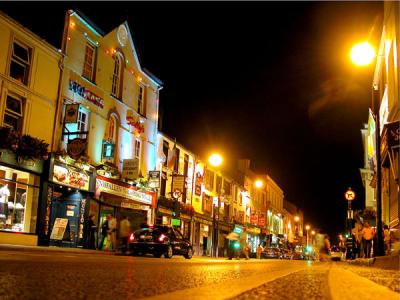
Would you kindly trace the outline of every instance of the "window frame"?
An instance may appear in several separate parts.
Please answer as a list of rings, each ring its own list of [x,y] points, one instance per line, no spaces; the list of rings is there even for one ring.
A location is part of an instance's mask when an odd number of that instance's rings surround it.
[[[135,158],[136,158],[140,161],[141,145],[141,140],[137,138],[135,138],[135,144],[134,153],[133,153]]]
[[[32,66],[33,48],[28,46],[27,44],[14,37],[11,44],[11,49],[9,70],[8,75],[15,80],[16,80],[27,86],[28,86],[30,77],[30,73]],[[24,75],[22,79],[20,80],[12,76],[11,73],[13,63],[17,64],[25,69]],[[14,45],[16,44],[20,47],[26,50],[28,57],[28,61],[23,58],[18,56],[15,52],[15,48]]]
[[[144,85],[143,84],[139,84],[138,99],[138,113],[143,116],[147,115],[146,114],[146,103],[145,99],[146,89]]]
[[[123,72],[124,60],[123,56],[120,52],[116,52],[113,57],[114,63],[114,68],[112,78],[112,80],[111,95],[118,99],[122,99],[123,76]]]
[[[95,82],[96,69],[97,55],[97,47],[91,43],[86,41],[84,59],[82,72],[82,76],[88,80],[92,82]],[[94,52],[92,52],[91,62],[92,63],[88,62],[88,49],[90,49]],[[89,74],[85,74],[85,70],[89,70]]]
[[[7,93],[4,107],[4,111],[2,121],[3,126],[4,126],[12,128],[18,132],[22,134],[24,125],[25,109],[25,102],[26,100],[24,98],[14,94],[8,94]],[[11,98],[14,100],[18,101],[20,104],[20,112],[15,111],[8,107],[8,99]],[[16,119],[19,124],[18,128],[14,128],[14,126],[9,124],[5,122],[5,117],[8,116],[15,119]]]

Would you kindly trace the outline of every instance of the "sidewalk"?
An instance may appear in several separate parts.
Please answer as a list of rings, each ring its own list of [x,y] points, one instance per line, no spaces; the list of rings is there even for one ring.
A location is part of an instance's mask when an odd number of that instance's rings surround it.
[[[347,260],[346,262],[352,265],[366,266],[370,267],[374,267],[382,269],[391,270],[400,270],[400,259],[399,255],[393,255],[389,256],[380,256],[372,258],[358,258],[354,260]]]
[[[34,251],[42,252],[61,253],[87,254],[104,255],[113,255],[112,253],[103,251],[86,249],[80,248],[65,248],[50,246],[51,247],[41,246],[26,246],[22,245],[4,244],[0,244],[0,251],[21,251],[25,252]]]

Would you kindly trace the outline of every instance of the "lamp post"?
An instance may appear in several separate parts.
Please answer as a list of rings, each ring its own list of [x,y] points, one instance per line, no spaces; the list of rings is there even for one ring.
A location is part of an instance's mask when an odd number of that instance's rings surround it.
[[[296,215],[294,218],[295,224],[295,230],[296,244],[298,241],[298,234],[299,236],[298,229],[298,223],[300,219],[299,216]]]
[[[306,245],[308,248],[309,242],[309,234],[310,226],[308,225],[306,225],[305,229],[306,227]]]
[[[220,189],[217,188],[217,199],[218,197],[217,203],[213,203],[213,207],[212,211],[213,217],[213,227],[212,246],[212,257],[218,257],[218,236],[219,230],[218,226],[219,220],[220,197]],[[221,165],[223,161],[223,160],[222,156],[216,153],[215,153],[210,156],[208,160],[211,165],[215,167],[217,167]],[[218,218],[216,218],[216,213],[218,214]],[[217,213],[215,210],[217,206]]]
[[[380,149],[381,145],[380,132],[380,124],[379,101],[379,94],[377,90],[373,87],[372,105],[372,109],[375,120],[375,132],[376,154],[376,210],[377,214],[376,219],[377,247],[377,255],[381,256],[384,255],[384,248],[382,226],[382,200],[381,193],[382,195],[381,164],[381,156]],[[368,42],[363,42],[365,43],[356,44],[352,49],[350,53],[350,57],[352,61],[355,65],[362,66],[366,66],[371,64],[376,56],[375,52],[373,48]]]
[[[316,233],[313,229],[311,232],[312,238],[311,244],[314,245],[314,237]]]

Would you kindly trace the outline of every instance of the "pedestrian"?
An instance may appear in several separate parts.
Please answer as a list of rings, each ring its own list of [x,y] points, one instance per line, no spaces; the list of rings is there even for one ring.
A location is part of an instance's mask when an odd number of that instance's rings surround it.
[[[102,223],[101,230],[101,238],[98,245],[98,250],[103,250],[105,240],[106,240],[108,233],[109,228],[108,225],[108,219],[107,219]],[[108,242],[107,243],[108,245]]]
[[[257,259],[261,259],[261,255],[264,249],[261,244],[261,242],[257,248]]]
[[[109,214],[108,216],[107,214],[108,226],[108,236],[107,234],[108,243],[107,250],[109,250],[111,245],[111,251],[116,252],[116,239],[117,223],[115,218],[113,215]]]
[[[97,227],[94,222],[94,215],[90,214],[87,223],[87,245],[88,249],[96,249],[95,244],[95,232],[97,228]]]
[[[384,225],[384,232],[383,230],[384,236],[384,241],[385,255],[390,255],[391,251],[391,240],[390,231],[388,225]]]
[[[320,255],[320,261],[327,261],[330,254],[330,244],[329,235],[325,234],[324,237],[322,248],[321,247],[320,252],[319,257]]]
[[[120,224],[120,228],[119,232],[121,240],[121,249],[123,253],[127,253],[129,249],[128,246],[128,240],[130,233],[130,223],[127,216],[124,216]]]
[[[250,250],[250,245],[247,241],[245,245],[245,246],[243,250],[244,250],[244,255],[246,260],[250,259],[249,258]]]
[[[228,260],[232,260],[232,258],[236,256],[236,250],[237,246],[239,243],[239,236],[237,233],[232,231],[232,232],[227,235],[226,238],[228,241]]]
[[[362,230],[364,254],[366,258],[370,258],[371,254],[372,241],[374,237],[375,233],[373,229],[368,222],[365,222],[364,227]]]

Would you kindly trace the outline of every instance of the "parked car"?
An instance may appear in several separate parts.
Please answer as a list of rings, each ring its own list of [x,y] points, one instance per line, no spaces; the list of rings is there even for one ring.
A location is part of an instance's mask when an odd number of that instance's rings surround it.
[[[165,258],[170,258],[174,255],[183,255],[187,260],[193,257],[193,247],[189,240],[184,238],[180,231],[170,226],[162,225],[155,225],[147,228],[143,228],[132,233],[129,239],[129,248],[132,254],[132,255],[147,254],[151,254],[155,257],[161,257],[163,254]]]
[[[281,252],[279,248],[275,247],[265,247],[261,254],[261,258],[280,258],[281,256]]]
[[[332,246],[330,250],[330,254],[332,262],[333,261],[338,261],[342,260],[344,254],[343,253],[340,248],[336,246]]]
[[[296,246],[292,254],[292,259],[297,260],[302,260],[306,259],[306,256],[303,250],[303,247],[299,246]]]
[[[283,259],[293,259],[293,252],[289,249],[284,248],[280,248],[281,254],[280,258]]]

